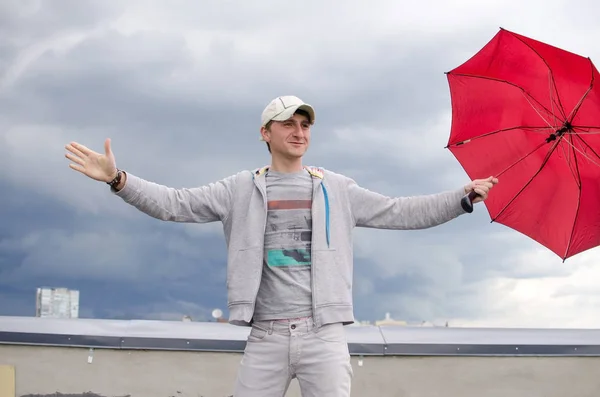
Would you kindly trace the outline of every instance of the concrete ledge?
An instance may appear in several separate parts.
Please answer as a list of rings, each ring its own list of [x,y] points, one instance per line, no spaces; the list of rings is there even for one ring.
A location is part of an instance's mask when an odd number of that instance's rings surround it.
[[[600,330],[570,329],[505,329],[483,328],[431,328],[392,326],[347,326],[346,330],[351,354],[357,356],[558,356],[600,356]],[[66,319],[55,319],[28,317],[0,317],[0,344],[10,345],[79,347],[136,350],[157,350],[223,352],[239,353],[244,350],[250,328],[221,323],[132,320]]]

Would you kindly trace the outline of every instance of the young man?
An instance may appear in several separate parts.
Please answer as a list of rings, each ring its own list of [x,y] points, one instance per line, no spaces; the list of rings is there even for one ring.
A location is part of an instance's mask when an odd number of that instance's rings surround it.
[[[310,144],[311,128],[315,121],[315,109],[295,96],[283,96],[272,100],[263,111],[260,138],[266,143],[271,154],[271,166],[241,172],[205,186],[188,189],[173,189],[150,182],[118,169],[108,138],[105,143],[105,154],[97,153],[77,143],[67,145],[67,158],[73,162],[70,167],[93,179],[108,183],[117,196],[144,213],[164,221],[204,223],[218,221],[223,222],[228,251],[227,277],[229,320],[232,324],[252,327],[240,366],[234,392],[235,397],[272,397],[285,395],[291,379],[297,378],[304,397],[344,397],[350,395],[352,372],[348,347],[343,326],[354,322],[352,298],[353,262],[352,231],[354,227],[393,229],[422,229],[442,224],[464,213],[459,201],[467,192],[475,191],[480,195],[474,202],[484,201],[497,179],[476,180],[454,191],[427,196],[390,198],[360,187],[352,179],[333,172],[303,165],[302,158]]]

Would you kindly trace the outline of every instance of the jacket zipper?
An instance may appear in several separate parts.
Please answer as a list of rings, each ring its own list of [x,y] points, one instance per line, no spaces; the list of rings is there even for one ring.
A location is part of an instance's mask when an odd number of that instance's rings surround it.
[[[263,231],[261,239],[262,248],[263,252],[263,261],[261,261],[260,268],[259,276],[257,285],[255,289],[254,297],[252,303],[252,312],[253,314],[256,306],[256,301],[262,279],[262,275],[264,263],[264,236],[266,232],[267,216],[267,212],[268,210],[266,193],[256,180],[253,175],[253,180],[256,186],[261,194],[263,199],[264,213],[265,214],[264,218]],[[252,322],[252,317],[249,321]]]
[[[311,241],[311,269],[312,299],[313,321],[315,327],[320,327],[320,320],[318,319],[317,312],[316,301],[317,303],[316,284],[315,277],[316,273],[315,269],[314,240],[314,229],[311,225],[311,229],[313,229]],[[316,199],[317,191],[318,187],[313,187],[313,191],[312,198],[313,204]],[[312,211],[313,225],[315,220],[314,211],[310,210]],[[320,186],[323,181],[318,181],[318,186]],[[312,176],[314,182],[314,176],[310,175]],[[314,207],[314,205],[310,207]]]

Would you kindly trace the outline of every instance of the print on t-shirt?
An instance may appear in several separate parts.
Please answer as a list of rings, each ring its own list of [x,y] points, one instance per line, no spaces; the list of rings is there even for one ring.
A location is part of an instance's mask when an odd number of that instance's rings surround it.
[[[269,221],[266,234],[267,246],[267,256],[266,260],[268,266],[287,266],[310,265],[311,259],[310,253],[311,233],[311,220],[310,216],[311,200],[268,200]]]

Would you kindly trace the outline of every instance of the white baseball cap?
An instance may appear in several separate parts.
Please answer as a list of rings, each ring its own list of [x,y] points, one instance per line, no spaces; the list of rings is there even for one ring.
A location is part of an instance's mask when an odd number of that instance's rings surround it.
[[[274,99],[267,105],[262,114],[261,120],[263,128],[269,121],[284,121],[292,117],[297,110],[305,110],[309,115],[310,123],[314,125],[315,119],[315,112],[312,106],[306,103],[296,96],[281,96]]]

